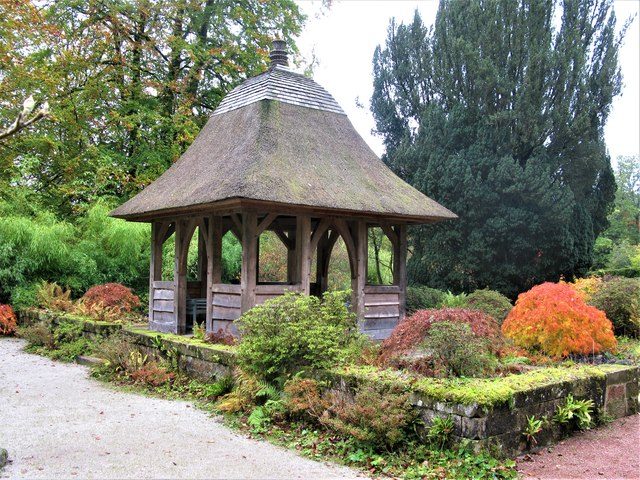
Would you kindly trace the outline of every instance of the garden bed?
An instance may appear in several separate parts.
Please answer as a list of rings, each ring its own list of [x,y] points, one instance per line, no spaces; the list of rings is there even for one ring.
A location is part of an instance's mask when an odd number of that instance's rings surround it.
[[[495,455],[512,456],[531,447],[522,433],[530,416],[544,421],[544,427],[536,436],[537,445],[546,445],[566,434],[561,426],[551,421],[558,407],[566,402],[569,394],[578,399],[592,399],[597,421],[603,421],[633,414],[638,411],[638,396],[639,368],[635,366],[606,364],[599,366],[579,364],[561,366],[536,368],[528,372],[487,379],[477,378],[459,378],[445,379],[427,378],[392,370],[383,370],[368,366],[353,366],[334,370],[331,374],[334,384],[345,389],[352,389],[361,384],[370,383],[398,385],[412,394],[412,403],[419,411],[426,429],[435,417],[450,417],[454,422],[453,440],[457,441],[468,440],[475,449],[488,449]],[[149,356],[174,359],[179,370],[198,380],[211,381],[230,375],[234,364],[235,347],[207,343],[194,338],[151,331],[144,327],[101,322],[62,313],[55,313],[38,310],[20,311],[20,323],[27,324],[43,321],[57,322],[65,320],[81,323],[87,337],[107,336],[120,331],[135,345]]]

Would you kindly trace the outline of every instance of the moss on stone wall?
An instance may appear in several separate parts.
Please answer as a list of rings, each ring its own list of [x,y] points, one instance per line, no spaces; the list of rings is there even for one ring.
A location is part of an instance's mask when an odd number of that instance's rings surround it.
[[[500,405],[512,405],[517,394],[568,382],[577,382],[591,380],[604,380],[607,373],[636,367],[616,365],[571,365],[567,366],[547,367],[525,373],[487,379],[477,378],[453,378],[449,379],[421,378],[391,370],[383,370],[372,367],[348,367],[336,370],[334,373],[344,378],[348,382],[373,382],[400,385],[412,392],[426,402],[447,402],[488,408]]]

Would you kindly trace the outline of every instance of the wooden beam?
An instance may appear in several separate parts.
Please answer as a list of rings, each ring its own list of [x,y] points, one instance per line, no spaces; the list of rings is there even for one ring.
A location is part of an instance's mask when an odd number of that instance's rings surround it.
[[[184,255],[185,243],[187,243],[186,247],[188,250],[188,244],[185,240],[186,236],[187,224],[187,220],[177,220],[175,223],[175,242],[174,265],[174,333],[184,334],[186,329],[186,296],[187,292],[186,271],[186,262],[181,261]]]
[[[241,312],[244,313],[250,309],[255,305],[255,301],[257,252],[257,216],[255,212],[247,212],[242,215],[242,258],[241,281],[242,296],[241,299]]]
[[[198,279],[201,285],[200,291],[200,296],[206,296],[207,261],[208,255],[207,253],[206,238],[207,229],[201,227],[207,222],[203,221],[198,225]]]
[[[270,213],[266,215],[266,216],[258,225],[256,234],[259,236],[270,226],[277,217],[278,215],[275,213]]]
[[[175,223],[171,222],[161,222],[160,232],[158,233],[159,237],[161,240],[161,244],[164,244],[168,239],[175,231]]]
[[[287,282],[290,284],[297,284],[298,282],[297,256],[296,243],[296,231],[290,233],[288,237],[289,243],[287,246]]]
[[[209,216],[206,233],[207,257],[206,308],[205,314],[206,318],[205,323],[207,332],[213,332],[213,285],[221,283],[222,263],[222,228],[223,221],[222,217],[216,216]]]
[[[293,240],[281,229],[275,229],[274,231],[283,244],[290,250],[294,248],[295,248],[295,244]]]
[[[209,221],[210,225],[210,234],[212,238],[212,251],[211,255],[213,259],[213,276],[212,280],[213,284],[220,284],[222,281],[222,239],[224,235],[223,226],[223,218],[219,216],[211,216]]]
[[[242,224],[242,218],[237,214],[233,213],[229,215],[232,222],[232,223],[239,232],[242,232],[243,227]],[[233,231],[233,226],[232,229]]]
[[[355,277],[357,267],[356,264],[356,245],[352,236],[348,225],[346,221],[342,219],[336,219],[333,223],[335,228],[342,237],[348,252],[349,259],[352,279]],[[365,228],[366,230],[366,223]]]
[[[327,289],[328,285],[328,267],[330,254],[329,241],[329,232],[325,231],[322,235],[317,244],[316,251],[316,282],[318,286],[318,292],[321,296]]]
[[[149,282],[149,300],[148,313],[149,323],[153,322],[153,317],[154,281],[161,280],[162,262],[162,245],[159,241],[163,225],[163,222],[153,222],[151,227],[151,240],[150,259]]]

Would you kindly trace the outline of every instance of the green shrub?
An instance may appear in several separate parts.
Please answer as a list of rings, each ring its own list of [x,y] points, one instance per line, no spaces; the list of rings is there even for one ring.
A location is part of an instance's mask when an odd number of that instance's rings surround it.
[[[269,381],[279,379],[283,380],[300,370],[311,370],[326,369],[344,361],[350,346],[357,337],[355,317],[345,306],[345,292],[326,292],[322,300],[315,297],[288,293],[251,309],[237,321],[241,337],[238,347],[238,362],[243,369]]]
[[[422,345],[426,352],[430,352],[437,367],[447,374],[470,377],[479,376],[495,368],[496,360],[491,354],[490,345],[487,339],[475,335],[468,324],[443,321],[433,323]]]
[[[481,311],[492,317],[501,325],[513,306],[507,297],[496,291],[488,289],[484,289],[474,291],[466,297],[464,308]]]
[[[438,449],[443,449],[449,443],[455,428],[455,423],[451,417],[434,417],[427,433],[427,438],[432,445]]]
[[[406,293],[406,305],[407,313],[411,314],[418,310],[438,308],[444,300],[445,292],[425,286],[408,286]]]
[[[11,301],[14,308],[18,311],[30,307],[37,306],[38,303],[37,298],[37,293],[40,285],[38,281],[33,283],[28,283],[14,287],[11,296]]]
[[[640,279],[618,277],[614,277],[604,281],[598,290],[592,296],[589,300],[589,304],[603,311],[614,326],[614,330],[617,335],[626,335],[636,337],[640,337]]]
[[[573,428],[577,428],[581,430],[588,430],[593,424],[593,420],[592,415],[594,407],[594,403],[591,399],[579,400],[575,400],[572,394],[568,394],[565,403],[557,407],[556,412],[553,418],[554,422],[566,427]]]
[[[80,323],[67,320],[61,320],[56,326],[53,330],[53,334],[56,345],[73,342],[81,338],[83,333],[83,328]]]

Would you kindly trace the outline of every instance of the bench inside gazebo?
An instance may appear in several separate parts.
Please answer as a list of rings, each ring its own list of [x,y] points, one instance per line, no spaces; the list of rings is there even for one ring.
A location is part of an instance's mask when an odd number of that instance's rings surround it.
[[[351,274],[352,305],[362,330],[374,338],[385,338],[405,313],[407,226],[452,218],[456,215],[401,180],[383,164],[357,133],[334,98],[311,79],[289,70],[285,45],[277,40],[271,53],[272,64],[268,71],[245,81],[226,96],[188,150],[166,172],[144,190],[111,213],[116,217],[152,223],[149,305],[150,328],[163,332],[185,333],[194,320],[204,317],[207,331],[225,330],[235,334],[234,321],[253,306],[290,291],[319,296],[328,289],[329,260],[339,237],[346,246]],[[369,228],[381,228],[393,247],[393,285],[367,285],[368,233]],[[286,248],[287,282],[259,283],[259,237],[267,231],[274,232]],[[242,245],[242,264],[239,284],[222,283],[222,238],[229,231]],[[162,245],[171,235],[175,235],[174,275],[171,281],[161,280]],[[187,281],[187,258],[189,245],[196,230],[198,234],[198,281]]]

